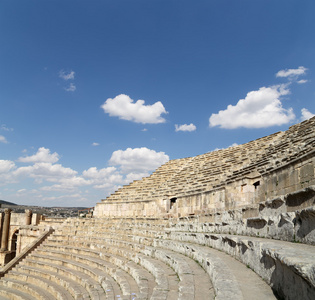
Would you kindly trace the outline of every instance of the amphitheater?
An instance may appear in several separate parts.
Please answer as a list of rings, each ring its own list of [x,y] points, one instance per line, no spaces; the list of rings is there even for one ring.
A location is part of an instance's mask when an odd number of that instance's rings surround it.
[[[294,125],[284,132],[279,132],[244,144],[194,157],[172,160],[161,166],[150,176],[121,188],[94,206],[93,216],[83,218],[53,219],[43,219],[28,211],[19,217],[8,209],[1,215],[1,249],[3,265],[0,282],[0,299],[150,299],[154,300],[253,299],[315,299],[315,179],[314,175],[315,159],[315,117],[299,124]]]

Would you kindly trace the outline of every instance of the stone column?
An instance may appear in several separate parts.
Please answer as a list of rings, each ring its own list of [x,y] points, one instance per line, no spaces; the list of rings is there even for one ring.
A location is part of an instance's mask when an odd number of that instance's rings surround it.
[[[3,226],[2,236],[1,245],[1,249],[0,251],[7,251],[8,249],[8,241],[9,237],[10,223],[11,209],[7,208],[4,210],[5,214]]]
[[[26,225],[31,225],[32,217],[32,210],[26,209],[25,211],[26,221]]]

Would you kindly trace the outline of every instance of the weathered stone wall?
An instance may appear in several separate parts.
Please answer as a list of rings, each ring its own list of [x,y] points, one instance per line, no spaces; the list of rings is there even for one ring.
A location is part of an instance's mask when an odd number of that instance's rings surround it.
[[[214,210],[218,211],[222,211],[245,207],[273,198],[293,192],[315,184],[314,170],[315,166],[315,152],[304,157],[300,158],[293,162],[271,171],[255,178],[246,178],[232,182],[218,189],[204,193],[187,196],[178,197],[174,206],[168,212],[179,217],[192,214],[203,214],[211,212]],[[300,208],[306,208],[312,204],[302,199],[300,201],[290,204],[293,210]],[[260,184],[255,186],[255,183]]]

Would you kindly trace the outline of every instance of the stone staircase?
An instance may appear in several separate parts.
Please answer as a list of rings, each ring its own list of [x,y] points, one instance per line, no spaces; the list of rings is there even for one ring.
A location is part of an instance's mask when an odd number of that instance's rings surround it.
[[[69,219],[51,235],[38,247],[0,280],[0,299],[138,299],[164,300],[242,299],[315,299],[315,248],[310,245],[253,237],[214,233],[208,233],[205,229],[207,224],[194,220],[183,221],[156,219]]]

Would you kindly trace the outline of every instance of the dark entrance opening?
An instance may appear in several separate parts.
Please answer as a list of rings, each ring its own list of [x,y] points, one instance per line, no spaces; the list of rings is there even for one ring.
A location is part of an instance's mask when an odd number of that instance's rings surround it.
[[[175,205],[177,198],[175,197],[176,198],[171,198],[170,201],[170,208],[171,210],[174,205]]]
[[[259,185],[260,187],[260,181],[258,181],[253,184],[255,188],[256,190]]]
[[[16,255],[17,246],[17,242],[18,230],[17,231],[16,230],[12,236],[11,241],[11,245],[12,257],[13,259]]]

